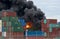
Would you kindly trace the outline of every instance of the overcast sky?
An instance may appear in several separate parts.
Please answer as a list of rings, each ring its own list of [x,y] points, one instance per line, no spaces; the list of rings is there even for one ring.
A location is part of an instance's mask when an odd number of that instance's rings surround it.
[[[58,19],[59,22],[60,20],[60,0],[32,0],[36,6],[42,10],[45,14],[46,18],[54,19]]]

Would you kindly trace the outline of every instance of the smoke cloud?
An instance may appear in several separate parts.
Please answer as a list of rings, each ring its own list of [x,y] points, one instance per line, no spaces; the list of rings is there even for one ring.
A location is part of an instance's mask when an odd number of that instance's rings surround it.
[[[18,17],[20,17],[24,18],[26,22],[30,22],[29,21],[33,23],[33,25],[35,28],[35,30],[37,26],[40,30],[41,27],[41,23],[40,25],[41,20],[45,17],[43,11],[42,13],[41,9],[39,9],[34,5],[33,1],[21,0],[0,0],[0,11],[5,10],[12,10],[16,12]]]

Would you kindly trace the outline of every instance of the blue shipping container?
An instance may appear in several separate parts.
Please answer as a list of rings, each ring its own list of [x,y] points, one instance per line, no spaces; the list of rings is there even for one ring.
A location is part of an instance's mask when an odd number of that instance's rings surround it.
[[[45,32],[41,31],[27,31],[27,36],[45,36]],[[26,33],[25,31],[25,35],[26,37]]]
[[[19,21],[23,27],[24,26],[26,25],[26,24],[25,20],[22,18],[20,18]]]

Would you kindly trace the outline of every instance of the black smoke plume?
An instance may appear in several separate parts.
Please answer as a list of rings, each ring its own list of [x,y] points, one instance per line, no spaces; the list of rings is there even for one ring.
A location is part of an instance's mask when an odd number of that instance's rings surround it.
[[[41,30],[41,20],[45,17],[43,12],[34,5],[33,1],[21,0],[0,0],[0,11],[3,10],[10,10],[8,9],[12,10],[16,12],[18,17],[20,18],[20,17],[24,18],[26,22],[30,22],[29,21],[33,23],[34,29],[38,29],[36,28],[37,26],[39,30],[40,28]]]

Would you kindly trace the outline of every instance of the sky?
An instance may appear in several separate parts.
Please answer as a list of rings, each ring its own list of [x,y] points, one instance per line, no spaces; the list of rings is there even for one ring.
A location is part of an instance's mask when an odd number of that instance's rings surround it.
[[[44,12],[47,19],[57,19],[59,23],[60,19],[60,0],[31,0],[35,3],[33,4],[36,5],[39,9],[40,7],[41,11],[43,11]]]

